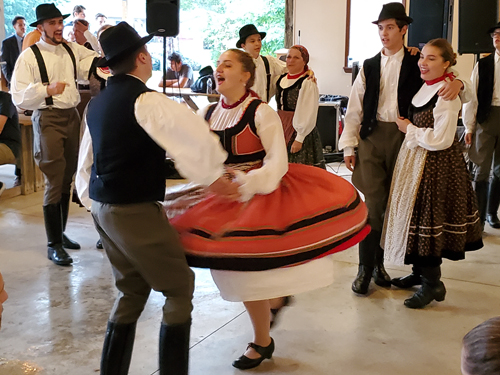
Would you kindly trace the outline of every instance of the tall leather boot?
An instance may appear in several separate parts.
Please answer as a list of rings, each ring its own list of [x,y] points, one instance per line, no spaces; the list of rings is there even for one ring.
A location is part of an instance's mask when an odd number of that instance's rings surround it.
[[[159,346],[159,375],[188,375],[189,355],[189,346],[191,319],[188,322],[180,324],[162,324],[160,329]]]
[[[70,194],[62,194],[61,197],[61,211],[63,223],[63,247],[67,249],[77,250],[81,248],[81,246],[77,242],[70,239],[64,234],[66,227],[67,222],[69,213],[69,209],[70,199],[71,198]]]
[[[56,204],[51,204],[43,206],[44,220],[48,243],[48,258],[57,265],[65,266],[70,265],[73,261],[72,259],[64,249],[62,244],[63,230],[61,211],[61,207],[60,202]]]
[[[355,279],[352,284],[352,292],[359,294],[367,294],[369,286],[371,280],[375,265],[375,255],[373,252],[373,247],[372,245],[374,236],[371,231],[364,240],[359,243],[359,260],[358,273]]]
[[[109,321],[107,327],[101,360],[100,373],[102,375],[127,375],[128,373],[131,360],[136,329],[136,322],[128,324],[120,324]]]
[[[498,217],[498,211],[500,204],[500,179],[494,176],[490,184],[489,192],[488,197],[488,204],[486,218],[487,221],[492,228],[500,228],[500,221]]]
[[[412,269],[412,273],[406,276],[398,278],[394,278],[391,280],[392,284],[399,288],[404,289],[410,288],[416,285],[421,285],[422,281],[421,280],[421,270],[418,266],[413,266]]]
[[[486,216],[486,212],[488,199],[488,195],[489,181],[475,181],[475,190],[477,198],[478,205],[479,217],[484,230],[484,225]]]
[[[376,285],[383,287],[389,287],[392,285],[390,276],[387,273],[384,266],[384,250],[380,247],[381,233],[376,231],[375,230],[374,234],[372,246],[374,247],[375,251],[375,266],[373,272],[373,278]]]
[[[441,277],[441,272],[440,265],[436,267],[421,267],[422,273],[421,277],[422,279],[422,285],[412,297],[404,301],[404,305],[409,308],[423,308],[434,300],[439,302],[445,300],[446,290],[444,284],[440,279]]]

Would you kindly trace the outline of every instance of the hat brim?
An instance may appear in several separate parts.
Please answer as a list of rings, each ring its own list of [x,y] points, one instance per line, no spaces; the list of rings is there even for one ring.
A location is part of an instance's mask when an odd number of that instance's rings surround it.
[[[385,20],[390,19],[394,19],[404,21],[408,23],[406,24],[411,24],[413,21],[414,20],[410,17],[406,16],[405,18],[401,18],[389,17],[380,19],[372,22],[372,23],[377,25],[379,23]]]
[[[249,35],[244,38],[239,39],[237,43],[236,42],[236,47],[238,48],[242,48],[241,45],[244,44],[245,44],[246,39],[250,36],[256,34],[252,34],[250,35]],[[261,37],[261,39],[264,39],[267,34],[266,32],[258,32],[258,33]]]
[[[138,49],[150,41],[155,35],[155,32],[142,38],[137,42],[129,47],[118,54],[109,59],[104,57],[97,62],[96,66],[100,67],[104,67],[109,66],[113,64],[122,59],[132,52]]]
[[[500,28],[500,24],[499,24],[495,26],[489,29],[488,29],[487,33],[490,34],[494,32],[496,30]]]
[[[59,18],[59,16],[57,17],[53,17],[45,18],[38,20],[34,22],[29,25],[31,27],[37,27],[37,25],[44,21],[48,19],[57,18]],[[66,15],[62,15],[63,20],[70,16],[70,14],[64,14]]]

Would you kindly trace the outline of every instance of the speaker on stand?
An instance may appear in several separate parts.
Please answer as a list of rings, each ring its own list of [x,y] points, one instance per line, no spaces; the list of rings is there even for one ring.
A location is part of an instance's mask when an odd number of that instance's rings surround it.
[[[163,93],[166,93],[166,62],[167,58],[166,51],[166,37],[176,37],[179,33],[179,12],[180,14],[179,0],[146,0],[146,29],[148,33],[155,33],[155,35],[163,37]]]
[[[452,32],[452,24],[454,0],[419,0],[410,2],[410,6],[409,15],[413,20],[408,29],[408,46],[412,46],[421,49],[430,39],[441,38],[447,39],[451,44]]]

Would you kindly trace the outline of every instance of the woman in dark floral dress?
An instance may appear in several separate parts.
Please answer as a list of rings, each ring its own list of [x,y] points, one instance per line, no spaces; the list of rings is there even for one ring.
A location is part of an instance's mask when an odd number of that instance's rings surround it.
[[[441,265],[443,257],[452,260],[464,259],[465,251],[476,250],[482,247],[482,230],[478,214],[476,199],[463,155],[456,136],[456,129],[461,103],[460,99],[446,101],[437,95],[438,90],[444,85],[446,79],[453,79],[453,75],[447,72],[448,68],[456,63],[456,57],[450,44],[444,39],[433,39],[425,45],[420,56],[419,65],[424,84],[412,100],[410,108],[410,120],[401,118],[397,122],[398,127],[406,136],[397,160],[393,178],[382,240],[386,260],[395,264],[413,264],[413,273],[404,278],[404,287],[422,285],[411,298],[405,300],[404,305],[410,308],[422,308],[434,300],[443,301],[447,292],[441,279]]]
[[[308,65],[309,57],[307,49],[299,44],[290,48],[286,58],[288,73],[281,76],[278,80],[276,97],[278,108],[278,114],[282,121],[288,153],[288,159],[290,163],[297,163],[316,166],[326,170],[319,131],[316,127],[316,122],[319,103],[319,93],[316,81],[310,78]]]

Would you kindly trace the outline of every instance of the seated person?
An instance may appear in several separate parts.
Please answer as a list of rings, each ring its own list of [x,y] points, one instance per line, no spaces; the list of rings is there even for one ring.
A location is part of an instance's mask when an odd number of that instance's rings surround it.
[[[500,315],[485,321],[474,328],[465,335],[463,339],[461,365],[462,375],[493,375],[500,374]]]
[[[18,161],[20,156],[21,146],[21,139],[17,109],[12,102],[11,96],[8,92],[0,91],[0,165],[11,164],[19,165]],[[16,185],[20,178],[21,174],[19,169],[16,166]],[[5,184],[0,181],[0,195],[5,189]]]
[[[168,59],[171,67],[167,69],[166,76],[165,87],[174,87],[189,88],[193,82],[193,72],[190,66],[182,63],[182,56],[178,53],[174,52],[168,56]],[[159,82],[159,87],[163,87],[163,80]]]

